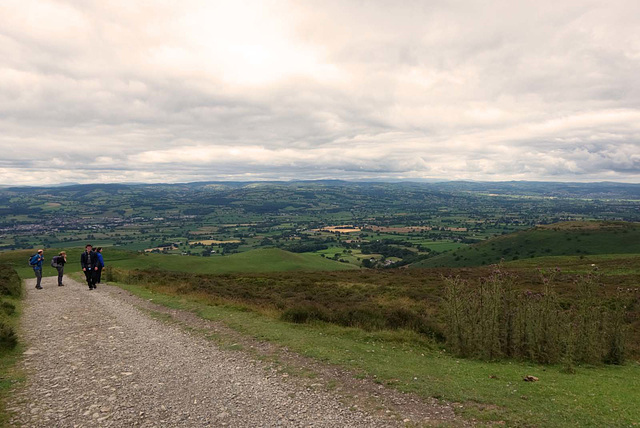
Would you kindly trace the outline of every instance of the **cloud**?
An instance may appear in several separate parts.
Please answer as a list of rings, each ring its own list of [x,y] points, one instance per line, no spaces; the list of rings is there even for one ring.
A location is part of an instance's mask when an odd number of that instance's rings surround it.
[[[429,178],[639,181],[640,173],[640,89],[636,83],[640,62],[640,3],[633,1],[542,1],[530,4],[502,1],[423,2],[265,1],[104,2],[88,1],[7,0],[0,4],[0,146],[0,183],[123,181],[187,181],[205,179],[378,178]]]

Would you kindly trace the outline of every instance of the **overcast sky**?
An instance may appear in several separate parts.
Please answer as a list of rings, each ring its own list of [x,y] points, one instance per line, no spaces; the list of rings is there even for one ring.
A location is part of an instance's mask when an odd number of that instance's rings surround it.
[[[640,0],[437,1],[307,0],[291,1],[208,1],[1,0],[0,9],[0,184],[44,184],[66,182],[159,182],[327,178],[519,180],[640,182]]]

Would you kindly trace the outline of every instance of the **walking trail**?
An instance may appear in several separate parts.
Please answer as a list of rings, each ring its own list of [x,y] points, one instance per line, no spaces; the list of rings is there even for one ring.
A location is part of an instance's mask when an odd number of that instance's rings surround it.
[[[440,423],[459,424],[450,406],[416,400],[367,381],[360,381],[363,394],[378,399],[369,409],[328,388],[281,373],[272,363],[260,360],[246,352],[223,349],[200,334],[190,332],[176,323],[167,323],[152,318],[141,308],[152,304],[113,286],[99,285],[97,290],[89,291],[87,286],[65,277],[65,287],[57,287],[55,277],[43,278],[43,290],[34,290],[35,280],[26,281],[27,293],[22,321],[22,337],[27,344],[22,366],[27,379],[10,398],[7,408],[14,413],[11,424],[39,427],[140,426],[222,426],[255,427],[299,426],[312,427],[369,427],[402,426],[406,423]],[[367,389],[385,389],[369,395]],[[184,317],[194,318],[193,314],[183,313]]]

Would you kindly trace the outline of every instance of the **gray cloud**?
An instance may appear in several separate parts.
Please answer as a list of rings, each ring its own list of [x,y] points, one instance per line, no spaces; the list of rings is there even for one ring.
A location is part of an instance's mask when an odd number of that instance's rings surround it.
[[[73,181],[184,181],[208,179],[375,178],[432,178],[638,181],[640,174],[640,90],[636,82],[640,64],[640,3],[634,1],[542,1],[534,3],[464,1],[460,2],[262,1],[237,2],[190,0],[182,3],[12,0],[0,3],[0,148],[0,184]]]

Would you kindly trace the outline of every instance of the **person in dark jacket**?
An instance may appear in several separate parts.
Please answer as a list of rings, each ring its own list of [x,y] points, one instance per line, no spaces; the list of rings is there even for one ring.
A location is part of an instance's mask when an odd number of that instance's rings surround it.
[[[37,280],[36,286],[35,288],[40,290],[44,287],[41,286],[42,274],[42,267],[44,259],[43,253],[43,249],[38,249],[36,254],[32,256],[29,262],[33,269]]]
[[[98,263],[97,265],[98,269],[96,272],[96,284],[101,283],[101,273],[105,265],[104,264],[104,260],[102,254],[102,247],[98,247],[96,250],[97,260],[98,258]]]
[[[81,266],[84,273],[90,290],[96,289],[96,273],[98,269],[98,259],[96,253],[92,249],[92,244],[87,244],[85,248],[85,252],[82,253],[81,258]]]
[[[58,286],[64,286],[63,282],[62,282],[64,270],[64,266],[67,261],[66,256],[66,251],[61,251],[58,256],[55,256],[53,261],[58,272]]]

